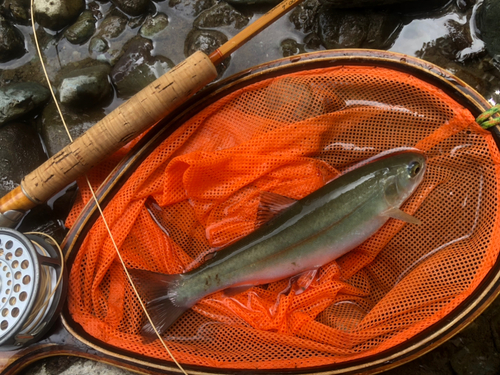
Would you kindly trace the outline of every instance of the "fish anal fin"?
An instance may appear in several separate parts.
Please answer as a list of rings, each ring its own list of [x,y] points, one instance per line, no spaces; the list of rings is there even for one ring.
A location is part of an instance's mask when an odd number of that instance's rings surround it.
[[[259,209],[258,207],[256,226],[258,227],[267,222],[288,208],[292,205],[298,201],[293,199],[276,193],[268,192],[262,192],[260,198]]]
[[[241,286],[233,287],[225,289],[224,291],[224,295],[227,297],[233,297],[237,295],[246,291],[252,287],[252,285],[243,285]]]
[[[302,273],[296,276],[296,281],[294,290],[296,295],[298,295],[302,293],[307,290],[314,280],[317,274],[318,269],[314,269]]]
[[[421,224],[421,221],[417,218],[408,214],[400,209],[396,207],[394,207],[387,210],[382,213],[383,216],[386,216],[403,221],[409,223],[419,225]]]
[[[144,299],[146,303],[146,309],[157,331],[161,335],[191,306],[179,306],[174,302],[177,295],[177,288],[184,275],[170,275],[142,270],[129,269],[128,271],[139,293]],[[157,338],[157,335],[147,318],[141,330],[142,337],[146,343],[150,342]]]

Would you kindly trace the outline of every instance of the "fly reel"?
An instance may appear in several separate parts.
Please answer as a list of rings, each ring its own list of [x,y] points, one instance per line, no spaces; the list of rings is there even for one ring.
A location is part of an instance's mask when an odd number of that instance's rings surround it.
[[[30,234],[25,235],[9,228],[0,228],[0,351],[13,350],[18,349],[40,339],[57,318],[64,302],[64,297],[66,290],[66,280],[63,259],[54,246],[41,237]]]

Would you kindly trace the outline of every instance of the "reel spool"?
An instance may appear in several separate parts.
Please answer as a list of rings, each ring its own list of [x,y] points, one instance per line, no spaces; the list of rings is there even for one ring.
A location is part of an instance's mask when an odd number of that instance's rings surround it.
[[[57,318],[62,307],[67,284],[63,262],[60,255],[54,246],[39,236],[28,234],[24,235],[14,230],[6,228],[0,228],[0,351],[15,350],[39,340],[48,330]]]

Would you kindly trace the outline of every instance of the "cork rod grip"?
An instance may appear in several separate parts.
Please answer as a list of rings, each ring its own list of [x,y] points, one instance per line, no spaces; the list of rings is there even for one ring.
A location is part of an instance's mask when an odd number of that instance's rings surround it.
[[[128,101],[116,109],[81,136],[24,178],[21,183],[22,189],[29,199],[37,204],[46,201],[65,186],[86,172],[104,158],[117,150],[148,128],[162,119],[199,90],[216,78],[217,74],[216,69],[207,56],[201,52],[197,52],[188,58],[138,93]],[[4,212],[8,207],[2,207],[0,200],[0,212]]]

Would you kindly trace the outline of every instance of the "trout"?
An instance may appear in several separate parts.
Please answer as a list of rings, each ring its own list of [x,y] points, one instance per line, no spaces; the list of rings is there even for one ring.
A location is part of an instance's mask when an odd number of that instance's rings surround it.
[[[426,159],[420,152],[406,151],[378,157],[332,180],[319,189],[298,201],[271,193],[263,193],[264,207],[287,207],[281,212],[250,234],[214,253],[213,257],[197,268],[184,274],[170,275],[137,270],[130,270],[134,281],[148,295],[147,310],[160,335],[173,324],[183,313],[204,297],[221,290],[233,294],[256,285],[265,284],[317,269],[355,248],[374,234],[391,218],[417,224],[419,220],[400,210],[401,205],[416,190],[423,178],[426,167]],[[150,338],[157,336],[148,322],[142,329],[143,335]]]

